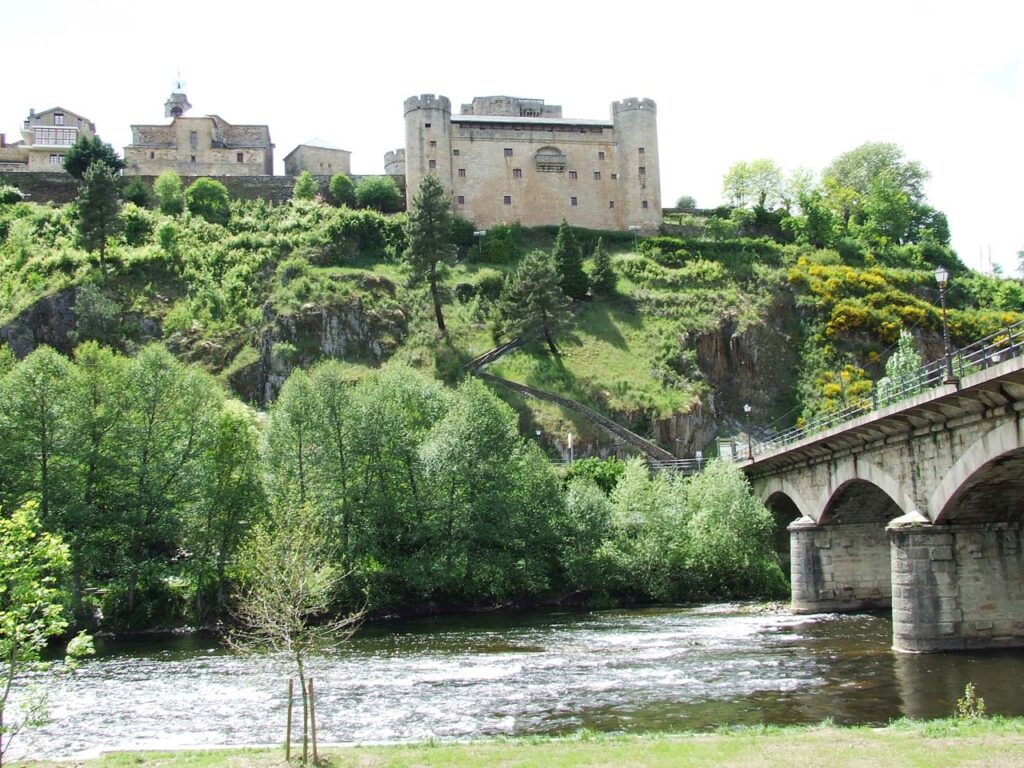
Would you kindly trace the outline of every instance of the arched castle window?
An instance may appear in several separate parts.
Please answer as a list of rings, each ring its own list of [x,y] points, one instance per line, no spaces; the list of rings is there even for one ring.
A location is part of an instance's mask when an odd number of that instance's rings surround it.
[[[567,165],[567,157],[562,151],[555,147],[551,146],[547,146],[538,150],[535,156],[536,167],[538,171],[547,172],[564,172]]]

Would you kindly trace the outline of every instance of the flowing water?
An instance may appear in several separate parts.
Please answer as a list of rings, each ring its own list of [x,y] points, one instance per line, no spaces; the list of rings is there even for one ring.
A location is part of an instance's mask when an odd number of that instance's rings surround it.
[[[715,605],[696,608],[513,614],[421,620],[371,627],[337,651],[309,662],[317,693],[317,730],[321,743],[388,742],[501,734],[556,734],[587,728],[605,731],[689,730],[736,724],[821,722],[882,724],[901,716],[924,718],[949,716],[966,683],[973,681],[991,713],[1024,714],[1024,650],[911,656],[890,652],[891,625],[888,617],[865,615],[796,616],[784,611],[760,612],[744,606]],[[206,635],[101,643],[100,654],[72,676],[44,675],[34,681],[50,687],[51,725],[20,735],[11,748],[16,755],[67,756],[119,748],[270,744],[283,742],[286,680],[293,673],[286,658],[236,656]]]

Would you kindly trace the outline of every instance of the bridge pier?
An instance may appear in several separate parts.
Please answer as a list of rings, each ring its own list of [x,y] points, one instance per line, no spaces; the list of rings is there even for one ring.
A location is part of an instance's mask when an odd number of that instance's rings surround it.
[[[833,525],[818,525],[811,518],[803,517],[790,525],[791,608],[796,613],[846,612],[888,608],[891,604],[891,592],[889,547],[884,526],[877,523]]]
[[[944,525],[923,524],[897,519],[888,528],[891,545],[892,571],[893,645],[896,651],[920,652],[1017,646],[1024,646],[1024,550],[1022,546],[1022,524],[1005,522]]]

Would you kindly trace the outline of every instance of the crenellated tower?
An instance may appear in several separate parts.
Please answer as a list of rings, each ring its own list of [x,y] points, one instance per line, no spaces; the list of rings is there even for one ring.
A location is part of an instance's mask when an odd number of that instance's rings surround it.
[[[406,131],[405,156],[406,190],[407,204],[411,203],[422,179],[427,173],[435,173],[441,182],[446,194],[451,195],[453,190],[452,175],[452,128],[450,99],[441,95],[425,94],[406,99],[404,105],[405,127]]]
[[[615,135],[618,145],[619,178],[621,185],[626,226],[639,226],[644,231],[656,231],[662,220],[656,105],[652,99],[627,98],[613,103],[611,109]]]

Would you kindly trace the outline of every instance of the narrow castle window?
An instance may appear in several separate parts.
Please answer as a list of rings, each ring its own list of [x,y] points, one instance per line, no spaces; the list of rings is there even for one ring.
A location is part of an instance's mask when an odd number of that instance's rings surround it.
[[[239,152],[237,153],[236,154],[236,160],[239,164],[240,163],[244,162],[244,154],[243,152]]]
[[[638,154],[640,155],[644,155],[645,153],[645,148],[643,147],[639,147],[638,150]]]
[[[605,160],[605,152],[603,151],[599,151],[598,154],[598,159],[601,161]]]
[[[508,205],[512,204],[511,203],[512,199],[510,195],[505,195],[503,198],[503,204]]]
[[[432,140],[429,142],[429,146],[432,148],[436,148],[437,144],[436,140]]]
[[[646,173],[646,169],[644,166],[640,166],[638,170],[639,170],[639,175],[643,177]]]
[[[196,157],[195,155],[191,155],[190,157],[190,161],[192,164],[196,163]]]
[[[466,170],[465,168],[462,168],[458,169],[458,176],[461,177],[465,177],[466,175]]]
[[[642,209],[648,209],[648,202],[647,200],[643,200],[642,203]]]
[[[616,173],[612,173],[611,176],[611,180],[617,180],[618,178],[618,174]]]
[[[615,206],[615,205],[614,201],[609,201],[609,206],[608,204],[609,209],[613,209]]]
[[[569,179],[572,180],[576,180],[577,178],[577,171],[570,171],[569,174]]]
[[[601,172],[599,171],[595,171],[593,175],[594,176],[594,180],[600,180],[601,178]]]
[[[154,151],[150,151],[149,155],[150,159],[154,159],[155,157],[155,153]]]
[[[436,169],[436,160],[432,159],[428,161],[428,167],[431,171]]]
[[[457,204],[461,205],[465,204],[465,198],[463,195],[459,195],[458,197],[457,195]]]
[[[429,122],[427,122],[423,124],[425,128],[431,128],[431,123]]]
[[[570,203],[571,207],[577,207],[578,205],[578,201],[577,197],[570,197]]]
[[[513,155],[513,149],[511,148],[504,148],[504,156],[507,157],[512,157]]]
[[[460,149],[456,148],[451,152],[453,152],[453,156],[457,157],[460,156]]]
[[[522,178],[522,169],[518,168],[514,168],[513,171],[513,178],[517,179]]]

